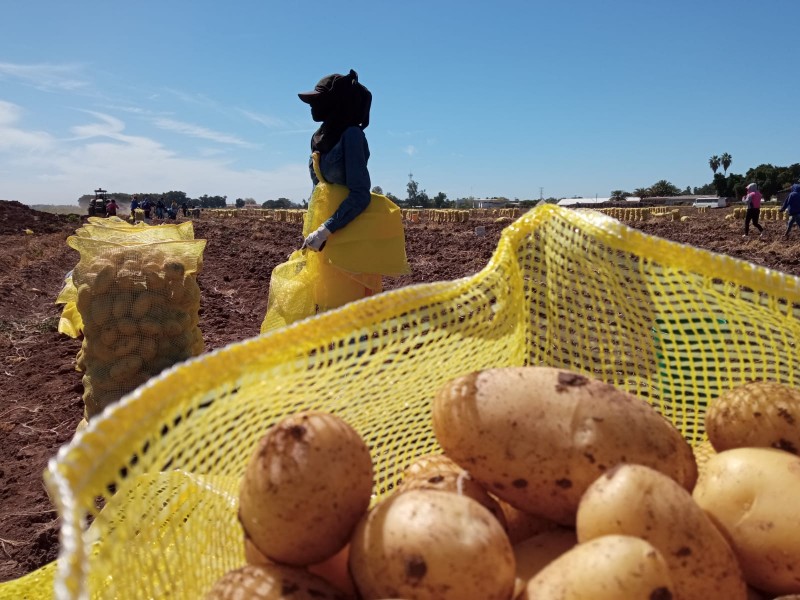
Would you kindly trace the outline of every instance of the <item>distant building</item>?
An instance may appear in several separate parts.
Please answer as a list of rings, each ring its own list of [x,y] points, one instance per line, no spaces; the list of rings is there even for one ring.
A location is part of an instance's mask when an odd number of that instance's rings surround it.
[[[622,199],[607,197],[593,197],[571,198],[566,198],[559,200],[557,204],[560,206],[581,207],[592,207],[615,204],[619,204],[630,205],[638,203],[642,200],[638,197],[630,196]]]
[[[517,206],[518,202],[513,201],[503,198],[465,198],[463,199],[456,199],[455,204],[456,208],[486,208],[490,209],[495,208],[502,208],[508,206]]]

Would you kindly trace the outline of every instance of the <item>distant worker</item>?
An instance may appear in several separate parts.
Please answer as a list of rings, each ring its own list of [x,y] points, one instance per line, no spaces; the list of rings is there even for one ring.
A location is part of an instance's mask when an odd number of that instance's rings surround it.
[[[156,217],[163,220],[166,207],[165,204],[161,198],[159,198],[156,203]]]
[[[136,221],[136,211],[139,207],[139,202],[137,197],[134,197],[131,202],[130,207],[130,214],[132,222],[135,223]]]
[[[187,217],[188,215],[188,206],[187,202],[184,201],[181,205],[182,212],[184,217]]]
[[[106,204],[105,209],[106,215],[107,217],[116,216],[118,208],[119,208],[114,199],[113,198]]]
[[[758,187],[756,183],[751,183],[746,187],[747,191],[745,196],[742,201],[747,204],[747,209],[745,217],[744,232],[743,238],[749,236],[749,226],[751,222],[760,232],[762,238],[765,232],[764,228],[759,222],[760,209],[762,198],[762,194],[758,191]]]
[[[144,217],[146,221],[149,221],[151,217],[152,204],[149,198],[145,198],[142,204],[142,208],[144,213]]]
[[[788,209],[789,218],[786,231],[785,230],[784,238],[788,239],[792,226],[796,223],[800,229],[800,183],[797,183],[792,186],[790,194],[787,197],[780,211],[787,211]]]

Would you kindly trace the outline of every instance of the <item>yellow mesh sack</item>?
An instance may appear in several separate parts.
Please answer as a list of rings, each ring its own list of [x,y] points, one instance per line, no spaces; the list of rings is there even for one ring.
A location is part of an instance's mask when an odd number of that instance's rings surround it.
[[[191,240],[122,244],[71,235],[66,242],[80,253],[80,261],[73,271],[72,278],[77,289],[76,306],[80,314],[84,337],[78,362],[86,366],[83,384],[87,419],[96,415],[123,396],[166,368],[203,352],[203,341],[198,327],[200,299],[196,276],[201,264],[206,240]]]
[[[126,245],[175,240],[187,240],[194,239],[193,222],[186,222],[179,225],[168,224],[151,227],[146,225],[140,226],[133,226],[123,221],[113,221],[109,218],[100,221],[112,221],[113,225],[104,223],[91,223],[76,230],[75,236],[111,241]],[[65,285],[54,303],[65,305],[59,320],[58,331],[73,338],[77,338],[82,334],[83,324],[80,314],[75,303],[77,299],[77,289],[72,279],[71,271],[65,279]],[[88,220],[98,220],[96,216]]]
[[[545,205],[531,211],[504,230],[495,253],[481,273],[459,280],[410,286],[371,297],[186,362],[139,388],[91,423],[52,459],[44,478],[61,518],[61,550],[53,588],[45,586],[46,577],[19,580],[1,587],[11,597],[56,598],[199,598],[225,572],[245,563],[236,516],[238,482],[256,442],[276,420],[301,409],[324,409],[340,415],[357,429],[369,445],[375,467],[374,502],[388,494],[414,456],[439,450],[429,421],[432,396],[448,379],[477,369],[515,365],[551,365],[585,373],[643,397],[671,419],[693,445],[702,442],[705,402],[724,390],[758,377],[800,386],[796,352],[800,337],[800,279],[740,261],[648,236],[602,214]]]
[[[112,225],[102,224],[87,224],[76,230],[76,235],[83,237],[90,237],[94,239],[102,239],[110,241],[124,242],[127,240],[141,242],[152,242],[174,240],[187,240],[194,239],[193,223],[189,221],[179,224],[162,224],[151,226],[144,223],[133,225],[123,221],[119,224]]]
[[[356,219],[330,237],[320,252],[305,250],[293,252],[288,261],[277,266],[271,274],[267,309],[260,331],[265,333],[318,313],[382,291],[382,275],[398,275],[410,272],[406,256],[404,230],[401,210],[385,196],[371,193],[370,204]],[[304,221],[303,235],[307,236],[331,217],[350,192],[347,187],[326,182],[319,171],[319,156],[315,152],[312,157],[319,184],[315,186]]]

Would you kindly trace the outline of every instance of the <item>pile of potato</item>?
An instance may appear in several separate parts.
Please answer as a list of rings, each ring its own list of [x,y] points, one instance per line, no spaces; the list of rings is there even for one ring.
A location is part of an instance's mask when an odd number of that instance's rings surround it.
[[[83,372],[85,414],[87,419],[101,412],[106,407],[166,368],[201,353],[204,347],[201,333],[198,327],[200,299],[200,291],[196,279],[199,261],[176,252],[170,253],[167,249],[174,247],[169,244],[123,245],[108,244],[104,251],[83,256],[72,274],[77,290],[77,307],[83,322],[84,339],[76,360],[77,368]],[[191,241],[178,244],[195,244]]]
[[[369,509],[374,473],[367,446],[355,430],[338,416],[318,411],[300,412],[271,427],[255,449],[241,483],[239,513],[248,565],[225,574],[209,591],[206,599],[515,600],[667,600],[756,599],[800,592],[800,392],[779,384],[758,382],[732,390],[710,405],[706,424],[713,448],[706,448],[700,476],[693,451],[675,427],[643,400],[585,375],[549,367],[487,369],[454,379],[439,391],[432,406],[432,428],[445,454],[420,457],[405,469],[399,486]]]

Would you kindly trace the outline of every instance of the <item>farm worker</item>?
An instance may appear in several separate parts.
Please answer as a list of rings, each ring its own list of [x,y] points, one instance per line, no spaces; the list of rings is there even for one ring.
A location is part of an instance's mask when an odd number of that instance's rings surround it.
[[[165,207],[166,209],[165,204],[162,199],[159,198],[156,203],[156,217],[160,219],[164,218]]]
[[[149,198],[145,198],[141,206],[144,212],[144,218],[149,221],[151,217],[152,204]]]
[[[747,191],[745,196],[742,201],[747,204],[747,208],[744,227],[744,237],[749,236],[749,226],[751,221],[756,228],[761,232],[762,238],[764,234],[764,227],[758,223],[762,196],[756,183],[751,183],[746,187]]]
[[[789,218],[786,231],[784,237],[788,239],[789,233],[793,225],[796,224],[800,227],[800,183],[792,185],[790,194],[787,197],[780,211],[787,211],[788,209]]]
[[[135,224],[136,218],[136,211],[139,207],[139,203],[138,198],[134,197],[130,205],[130,211],[131,219]]]
[[[410,272],[405,254],[405,237],[399,208],[386,197],[370,194],[371,183],[368,167],[369,145],[363,131],[368,127],[373,94],[358,81],[358,75],[352,68],[347,75],[334,74],[321,78],[312,91],[297,95],[311,107],[311,119],[321,124],[311,137],[311,158],[308,168],[314,185],[303,230],[305,237],[302,248],[320,254],[321,281],[317,282],[317,309],[324,310],[381,292],[383,288],[382,275]],[[394,239],[394,244],[377,245],[377,237]],[[359,260],[365,254],[375,255],[372,261]],[[319,184],[336,184],[322,188]]]
[[[310,177],[314,186],[303,226],[304,240],[300,250],[291,255],[288,262],[275,268],[271,279],[267,314],[262,325],[263,332],[382,291],[382,276],[409,273],[401,210],[385,196],[371,193],[371,180],[367,165],[370,153],[364,131],[369,123],[372,94],[359,82],[357,73],[351,69],[347,75],[332,74],[322,78],[312,91],[298,94],[299,98],[310,106],[312,120],[321,124],[311,137]]]
[[[106,216],[108,217],[112,216],[116,216],[117,210],[119,208],[114,199],[113,198],[106,204],[105,208]]]

